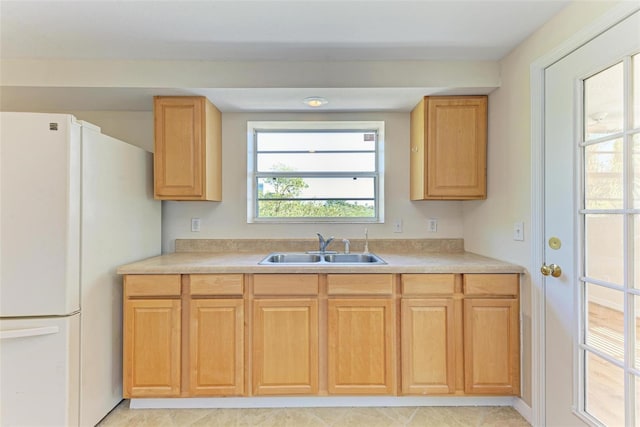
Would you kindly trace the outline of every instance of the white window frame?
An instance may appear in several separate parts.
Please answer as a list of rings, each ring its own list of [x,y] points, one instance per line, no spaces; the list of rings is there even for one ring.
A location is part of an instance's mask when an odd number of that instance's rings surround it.
[[[384,223],[384,121],[247,121],[247,223]],[[258,206],[257,195],[258,191],[257,186],[257,161],[256,132],[261,130],[274,131],[316,131],[338,130],[373,131],[377,133],[376,144],[376,163],[374,197],[375,199],[376,213],[374,217],[368,218],[359,217],[355,218],[317,217],[310,218],[300,217],[258,218],[257,212]],[[329,177],[342,175],[329,172],[320,173],[325,176]]]

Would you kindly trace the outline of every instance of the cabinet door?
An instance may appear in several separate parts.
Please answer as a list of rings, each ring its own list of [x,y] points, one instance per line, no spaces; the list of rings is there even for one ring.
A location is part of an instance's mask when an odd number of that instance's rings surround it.
[[[425,97],[414,109],[411,114],[410,193],[411,200],[437,199],[448,200],[486,199],[487,96],[451,96],[449,97]]]
[[[395,383],[394,342],[394,316],[393,301],[389,299],[329,299],[328,304],[328,388],[329,394],[394,394]]]
[[[124,397],[176,397],[180,395],[181,351],[181,342],[180,338],[181,328],[181,301],[176,299],[139,300],[131,299],[125,301],[124,319],[123,368]]]
[[[253,391],[254,395],[317,394],[318,388],[318,299],[301,299],[262,299],[253,301],[253,347],[252,351]]]
[[[452,299],[437,299],[403,299],[401,306],[401,339],[402,369],[402,394],[446,394],[455,392],[455,361],[454,304]]]
[[[157,198],[176,198],[185,197],[198,199],[204,195],[204,171],[205,167],[204,146],[205,131],[204,112],[204,100],[196,97],[156,97],[154,101],[155,150],[154,157],[154,172],[155,194]]]
[[[464,330],[465,394],[490,394],[519,395],[519,340],[518,327],[519,321],[518,299],[481,299],[469,298],[464,301]]]
[[[244,395],[244,303],[242,299],[192,299],[190,306],[190,367],[189,371],[190,385],[190,396]]]
[[[486,155],[487,133],[487,97],[429,97],[427,109],[427,149],[426,153],[427,183],[426,188],[427,198],[486,198]]]

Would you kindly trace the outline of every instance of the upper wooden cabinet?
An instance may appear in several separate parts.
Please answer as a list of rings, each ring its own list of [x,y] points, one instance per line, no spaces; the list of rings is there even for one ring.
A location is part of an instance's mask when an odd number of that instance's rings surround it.
[[[154,194],[156,199],[169,200],[197,200],[220,201],[222,196],[221,179],[222,160],[221,155],[221,112],[204,97],[172,97],[156,96],[154,100],[154,122],[155,142],[154,165]]]
[[[411,200],[453,200],[486,199],[487,119],[487,96],[445,96],[443,97],[424,97],[411,113],[410,194]]]

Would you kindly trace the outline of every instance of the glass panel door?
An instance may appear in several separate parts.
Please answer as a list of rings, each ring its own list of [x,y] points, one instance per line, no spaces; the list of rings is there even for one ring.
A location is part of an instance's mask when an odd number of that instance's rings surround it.
[[[613,426],[640,426],[638,403],[640,376],[640,114],[640,54],[629,57],[583,80],[583,136],[580,144],[582,165],[580,224],[582,246],[580,288],[580,318],[578,356],[580,394],[580,411],[595,423]]]

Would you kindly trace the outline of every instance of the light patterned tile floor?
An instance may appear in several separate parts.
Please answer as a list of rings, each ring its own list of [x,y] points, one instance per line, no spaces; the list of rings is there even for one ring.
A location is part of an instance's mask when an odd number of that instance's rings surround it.
[[[130,409],[128,399],[119,405],[98,424],[99,427],[161,427],[208,426],[322,427],[393,426],[403,426],[466,427],[470,426],[521,427],[530,426],[516,410],[510,407],[388,407],[366,408],[359,407],[351,408],[288,408],[264,409]]]

